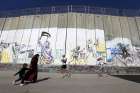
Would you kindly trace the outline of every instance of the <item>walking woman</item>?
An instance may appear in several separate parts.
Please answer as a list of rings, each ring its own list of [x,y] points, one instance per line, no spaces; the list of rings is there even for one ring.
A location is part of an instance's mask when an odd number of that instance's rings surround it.
[[[67,60],[66,55],[62,55],[62,59],[61,60],[62,64],[61,69],[61,73],[63,74],[62,78],[69,77],[71,77],[71,73],[70,72],[67,68]]]
[[[37,81],[38,73],[38,64],[39,54],[36,54],[32,57],[29,69],[30,70],[26,73],[25,78],[24,80],[26,80],[30,81],[34,83]],[[23,81],[23,82],[24,82],[25,81]]]

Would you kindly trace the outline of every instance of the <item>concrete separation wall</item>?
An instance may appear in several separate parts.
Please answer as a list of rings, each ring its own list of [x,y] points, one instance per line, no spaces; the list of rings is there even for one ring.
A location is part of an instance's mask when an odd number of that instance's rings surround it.
[[[139,75],[140,73],[140,67],[125,67],[105,66],[101,68],[100,66],[83,66],[73,65],[69,65],[68,68],[72,73],[75,73],[88,74],[103,73],[113,75]],[[55,65],[51,66],[47,66],[39,65],[38,68],[39,72],[43,72],[54,73],[60,73],[59,71],[61,68],[61,66],[53,66]],[[0,64],[0,71],[12,70],[16,71],[22,67],[22,65],[20,64]]]

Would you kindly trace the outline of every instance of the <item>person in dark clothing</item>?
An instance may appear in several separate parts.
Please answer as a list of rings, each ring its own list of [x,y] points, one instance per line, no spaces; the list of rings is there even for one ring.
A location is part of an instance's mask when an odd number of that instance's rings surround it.
[[[62,64],[61,68],[62,70],[67,68],[66,61],[67,63],[67,59],[64,54],[63,56],[62,54],[62,59],[61,60]]]
[[[15,72],[14,76],[19,75],[19,78],[13,81],[13,84],[16,84],[16,82],[21,81],[21,85],[23,83],[23,79],[24,79],[26,72],[30,69],[27,68],[28,64],[24,63],[22,68],[16,73]]]
[[[61,69],[61,73],[63,74],[62,78],[69,77],[71,77],[71,74],[69,70],[67,70],[67,60],[66,55],[62,55],[62,59],[61,60],[62,64]]]
[[[25,80],[30,81],[35,83],[37,81],[38,71],[38,67],[37,63],[38,65],[39,54],[36,54],[32,57],[29,69],[29,71],[25,74],[25,78],[23,80]],[[25,81],[23,81],[23,82],[24,82]]]

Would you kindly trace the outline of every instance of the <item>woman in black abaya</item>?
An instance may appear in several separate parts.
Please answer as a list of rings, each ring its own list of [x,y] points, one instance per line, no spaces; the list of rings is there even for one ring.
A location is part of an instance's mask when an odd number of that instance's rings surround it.
[[[37,81],[38,71],[38,67],[37,63],[38,65],[39,54],[36,54],[32,57],[29,69],[30,70],[26,73],[25,78],[24,80],[31,81],[32,82],[36,82]],[[24,83],[24,81],[22,82]]]

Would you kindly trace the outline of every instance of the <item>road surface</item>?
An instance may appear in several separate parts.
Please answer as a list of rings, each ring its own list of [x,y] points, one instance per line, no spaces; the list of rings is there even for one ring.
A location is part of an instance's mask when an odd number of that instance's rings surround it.
[[[66,79],[61,78],[61,74],[55,73],[51,73],[39,72],[39,81],[36,83],[31,83],[21,87],[22,86],[16,85],[12,85],[11,83],[13,79],[13,74],[16,72],[12,71],[0,71],[0,93],[140,93],[140,83],[138,83],[131,81],[123,79],[118,78],[113,76],[105,75],[102,76],[104,77],[100,77],[96,74],[73,74],[71,78],[64,78]]]

